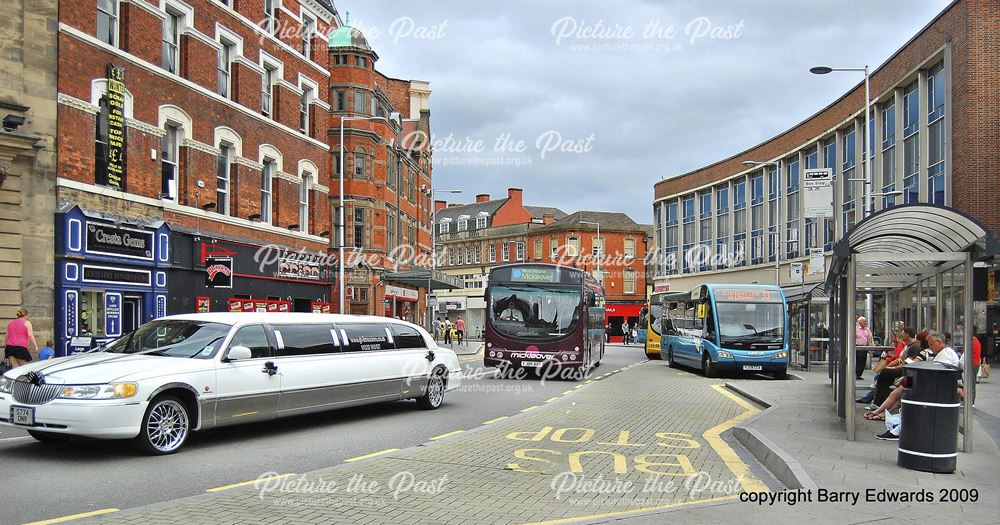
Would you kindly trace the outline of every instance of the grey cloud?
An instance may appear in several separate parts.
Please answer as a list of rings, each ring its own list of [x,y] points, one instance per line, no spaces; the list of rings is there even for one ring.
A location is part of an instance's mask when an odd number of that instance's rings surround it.
[[[528,143],[532,165],[518,168],[459,166],[444,163],[466,154],[438,153],[434,173],[436,186],[464,189],[463,200],[471,200],[476,193],[504,194],[507,186],[523,187],[528,204],[556,206],[568,212],[583,209],[626,212],[639,222],[651,222],[652,185],[659,179],[688,171],[729,156],[785,130],[824,107],[860,81],[859,75],[841,74],[818,77],[807,72],[812,65],[854,66],[880,64],[944,8],[949,0],[910,1],[718,1],[714,2],[633,0],[611,3],[588,0],[543,2],[521,0],[508,2],[454,1],[408,3],[374,0],[366,2],[338,2],[338,8],[380,33],[371,42],[381,57],[378,69],[395,78],[415,78],[431,81],[432,130],[438,140],[448,135],[484,141],[490,156],[495,138],[503,132]],[[614,51],[582,52],[570,46],[616,42],[566,38],[557,46],[551,31],[554,22],[564,17],[593,24],[632,26],[639,33],[651,19],[676,28],[678,36],[661,42],[679,47],[669,52]],[[537,136],[552,129],[572,140],[596,135],[592,150],[581,154],[556,153],[541,161],[533,147]],[[699,40],[692,46],[683,33],[686,23],[703,16],[717,25],[744,24],[737,40]],[[402,38],[395,44],[387,29],[401,17],[411,17],[415,25],[428,27],[448,21],[439,39]],[[630,43],[648,43],[638,34]]]

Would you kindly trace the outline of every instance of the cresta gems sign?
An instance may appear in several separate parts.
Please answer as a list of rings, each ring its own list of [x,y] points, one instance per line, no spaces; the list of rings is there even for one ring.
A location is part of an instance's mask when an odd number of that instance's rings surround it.
[[[152,260],[153,232],[121,227],[109,224],[91,222],[87,224],[86,241],[86,252],[117,256],[122,256]]]

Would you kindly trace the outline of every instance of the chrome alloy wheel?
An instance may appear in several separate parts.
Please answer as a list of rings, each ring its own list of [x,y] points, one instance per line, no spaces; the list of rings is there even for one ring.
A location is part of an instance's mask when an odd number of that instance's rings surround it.
[[[160,453],[169,453],[174,451],[184,443],[189,432],[190,424],[186,408],[179,401],[172,399],[166,399],[156,403],[150,410],[144,427],[150,446]]]
[[[433,374],[428,381],[427,394],[427,398],[430,405],[435,407],[439,406],[443,403],[445,386],[442,376],[438,374]]]

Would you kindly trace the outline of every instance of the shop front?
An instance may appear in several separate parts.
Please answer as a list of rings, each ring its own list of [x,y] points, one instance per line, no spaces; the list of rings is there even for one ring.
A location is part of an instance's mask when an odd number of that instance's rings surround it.
[[[215,238],[187,231],[176,232],[172,233],[174,247],[169,304],[170,313],[213,312],[332,312],[331,297],[331,286],[335,273],[329,266],[330,262],[325,254],[295,249],[277,245],[260,245],[240,240]]]
[[[134,330],[144,323],[167,314],[168,275],[171,262],[171,232],[166,223],[87,211],[76,205],[68,205],[56,212],[55,344],[58,356],[87,350]]]
[[[622,325],[627,321],[630,330],[636,327],[643,304],[641,303],[614,303],[608,302],[605,307],[606,313],[606,320],[608,327],[608,334],[610,334],[610,342],[621,343],[623,339]]]
[[[385,285],[384,310],[385,317],[392,317],[415,323],[417,322],[417,305],[419,298],[419,294],[418,290],[392,285]]]

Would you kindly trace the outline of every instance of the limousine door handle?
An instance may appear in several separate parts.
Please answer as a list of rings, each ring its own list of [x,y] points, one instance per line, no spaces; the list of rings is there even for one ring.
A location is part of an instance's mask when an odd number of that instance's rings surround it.
[[[262,369],[262,373],[266,373],[272,376],[276,374],[278,370],[276,365],[272,361],[268,361],[264,363],[264,368]]]

